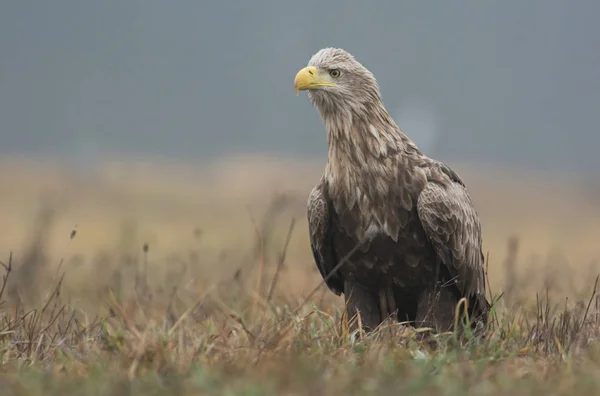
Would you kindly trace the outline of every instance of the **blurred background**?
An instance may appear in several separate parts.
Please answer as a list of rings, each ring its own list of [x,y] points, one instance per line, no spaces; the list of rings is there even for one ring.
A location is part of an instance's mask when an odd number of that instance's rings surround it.
[[[0,238],[0,258],[12,253],[21,267],[42,268],[40,263],[61,263],[72,271],[107,279],[125,251],[138,258],[147,243],[149,260],[158,265],[201,261],[208,268],[234,268],[256,259],[256,239],[275,241],[265,251],[279,252],[291,218],[298,218],[288,257],[292,267],[311,274],[308,285],[317,282],[306,236],[305,202],[326,161],[327,143],[323,124],[303,93],[296,98],[292,88],[293,76],[322,46],[344,47],[377,77],[387,107],[397,122],[425,153],[447,162],[465,178],[484,223],[484,238],[494,282],[503,287],[505,257],[518,246],[518,268],[552,267],[552,272],[594,267],[600,254],[599,118],[600,114],[600,26],[597,22],[600,3],[590,0],[474,1],[434,2],[333,0],[295,2],[270,0],[214,2],[201,1],[107,0],[101,2],[17,0],[0,3],[0,214],[5,229]]]

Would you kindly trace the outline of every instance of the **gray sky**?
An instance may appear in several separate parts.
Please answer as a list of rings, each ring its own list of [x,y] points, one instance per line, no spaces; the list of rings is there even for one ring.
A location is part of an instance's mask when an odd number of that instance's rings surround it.
[[[381,85],[386,105],[399,124],[427,153],[447,161],[466,160],[535,168],[566,166],[571,170],[594,172],[599,165],[600,76],[600,2],[594,0],[410,1],[306,0],[302,2],[273,0],[248,1],[70,0],[55,1],[5,0],[0,5],[0,153],[59,155],[82,164],[101,160],[104,156],[133,154],[197,160],[238,152],[269,153],[325,159],[326,139],[322,124],[303,93],[297,98],[292,89],[293,76],[317,50],[328,45],[346,48],[375,73]]]

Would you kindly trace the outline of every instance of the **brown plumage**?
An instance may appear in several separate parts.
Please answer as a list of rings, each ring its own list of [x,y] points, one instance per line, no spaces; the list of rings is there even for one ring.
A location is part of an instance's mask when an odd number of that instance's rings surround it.
[[[474,323],[486,322],[489,304],[485,296],[484,263],[480,222],[463,182],[448,166],[424,155],[395,123],[384,107],[375,77],[343,49],[325,48],[314,55],[306,68],[299,71],[294,82],[295,91],[308,90],[308,97],[317,109],[326,128],[328,139],[328,160],[324,174],[310,194],[308,201],[308,217],[311,246],[316,264],[323,277],[330,276],[325,282],[332,292],[345,295],[349,318],[359,311],[363,325],[372,329],[388,316],[397,314],[397,320],[444,331],[453,327],[456,304],[464,297],[468,300],[469,313]],[[360,244],[335,274],[329,275],[339,261]]]

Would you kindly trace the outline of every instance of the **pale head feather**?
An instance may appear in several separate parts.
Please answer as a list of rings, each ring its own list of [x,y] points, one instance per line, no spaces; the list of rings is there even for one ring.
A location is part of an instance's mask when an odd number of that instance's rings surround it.
[[[370,153],[377,159],[404,148],[419,150],[402,132],[387,111],[383,103],[378,83],[373,74],[349,53],[343,49],[328,47],[320,50],[310,58],[308,65],[328,73],[335,68],[342,73],[334,79],[336,86],[325,86],[309,90],[308,95],[309,99],[317,109],[325,125],[328,135],[330,150],[330,160],[352,161],[351,157],[362,163]]]
[[[338,113],[347,117],[349,112],[356,112],[363,113],[374,104],[381,104],[381,98],[379,86],[373,74],[345,50],[337,48],[324,48],[312,56],[308,65],[323,70],[330,70],[337,69],[342,73],[336,80],[336,87],[323,87],[319,89],[309,91],[308,96],[311,101],[317,108],[323,117]]]

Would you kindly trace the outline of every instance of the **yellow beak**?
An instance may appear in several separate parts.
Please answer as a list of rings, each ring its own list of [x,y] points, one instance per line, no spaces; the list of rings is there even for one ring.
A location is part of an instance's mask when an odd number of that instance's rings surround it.
[[[300,70],[296,75],[294,82],[294,90],[297,96],[300,90],[307,90],[325,86],[335,86],[335,84],[329,80],[320,76],[316,68],[311,66],[309,66]]]

